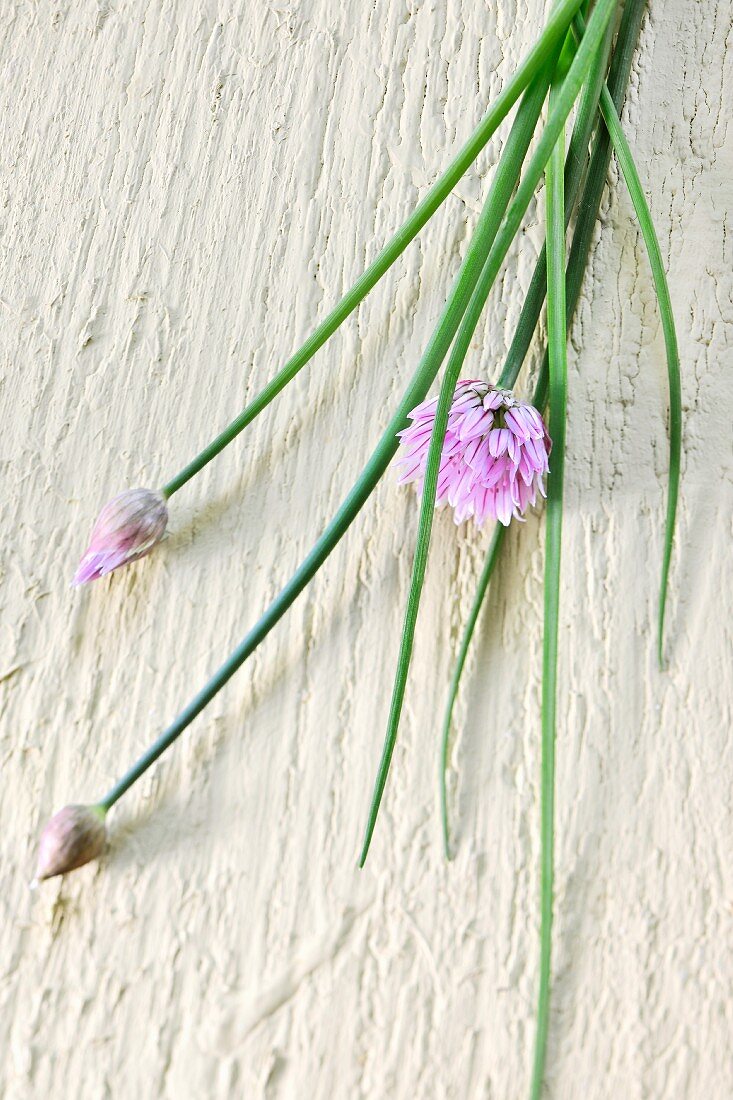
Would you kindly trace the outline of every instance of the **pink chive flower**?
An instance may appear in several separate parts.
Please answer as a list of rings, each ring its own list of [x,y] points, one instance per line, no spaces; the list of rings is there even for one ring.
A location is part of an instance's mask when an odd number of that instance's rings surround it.
[[[99,857],[104,850],[106,843],[105,811],[101,806],[67,805],[53,816],[45,826],[40,839],[36,881],[67,873]]]
[[[165,499],[160,493],[145,489],[135,489],[123,492],[107,504],[102,510],[93,529],[89,546],[81,560],[72,583],[76,586],[104,576],[123,565],[133,562],[149,553],[160,540],[166,529],[168,518],[168,511]]]
[[[547,473],[551,441],[540,413],[532,406],[516,399],[510,391],[496,388],[483,381],[465,380],[457,384],[450,411],[439,471],[436,504],[447,502],[453,508],[456,525],[471,517],[480,528],[488,517],[508,526],[512,517],[520,518],[530,505],[534,505],[538,491],[544,497],[544,478]],[[409,414],[412,424],[400,433],[401,451],[397,464],[401,469],[400,483],[414,482],[420,493],[423,485],[429,446],[437,405],[437,397],[422,403]]]

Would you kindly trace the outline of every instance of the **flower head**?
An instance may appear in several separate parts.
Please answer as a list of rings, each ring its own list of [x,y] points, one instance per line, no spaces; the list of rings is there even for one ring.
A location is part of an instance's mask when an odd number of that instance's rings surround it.
[[[167,526],[168,512],[166,501],[162,494],[148,489],[135,489],[125,491],[116,497],[103,508],[93,529],[89,546],[81,560],[72,583],[78,585],[102,577],[123,565],[130,563],[149,553],[162,537]]]
[[[496,388],[483,381],[465,380],[457,384],[450,410],[439,470],[436,505],[447,501],[454,510],[456,524],[472,516],[479,527],[490,517],[507,526],[513,516],[520,518],[530,505],[535,505],[537,491],[544,497],[544,477],[547,473],[551,441],[540,413],[532,406],[517,400],[510,391]],[[424,481],[429,445],[438,399],[432,397],[410,412],[411,425],[400,433],[402,453],[397,463],[402,469],[400,483],[415,482],[420,493]]]
[[[68,805],[56,813],[46,824],[40,839],[38,865],[35,879],[39,881],[74,870],[96,858],[103,852],[106,843],[105,810],[100,806]]]

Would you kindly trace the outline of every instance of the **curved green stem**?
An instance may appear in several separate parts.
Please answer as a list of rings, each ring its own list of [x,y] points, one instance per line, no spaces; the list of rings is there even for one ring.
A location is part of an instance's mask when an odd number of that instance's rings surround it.
[[[166,483],[161,491],[166,498],[176,492],[235,439],[299,372],[354,310],[405,249],[439,207],[496,131],[523,92],[558,49],[582,0],[562,0],[550,16],[542,34],[466,144],[447,170],[431,188],[412,214],[344,297],[275,376],[230,424],[184,468]]]
[[[449,349],[469,301],[480,272],[484,256],[488,250],[493,218],[490,200],[487,200],[453,289],[421,361],[401,402],[362,473],[336,514],[301,565],[265,613],[227,660],[175,720],[126,773],[99,804],[107,810],[123,795],[180,735],[221,689],[262,641],[313,577],[350,525],[384,473],[398,446],[397,433],[406,425],[408,414],[425,397]]]
[[[395,745],[412,651],[419,604],[427,562],[440,459],[450,405],[456,380],[482,307],[511,243],[519,228],[527,208],[603,39],[617,0],[598,0],[571,65],[559,91],[540,140],[503,221],[482,271],[474,296],[456,342],[440,393],[428,452],[421,504],[416,548],[385,740],[375,782],[359,864],[363,867],[370,846]],[[464,336],[472,322],[473,326],[467,340]]]
[[[669,466],[667,504],[658,615],[658,659],[660,668],[664,668],[663,651],[664,628],[669,572],[680,484],[682,422],[680,364],[676,331],[669,289],[658,240],[636,166],[609,91],[604,87],[601,99],[601,108],[616,156],[633,203],[648,255],[658,300],[666,350],[670,414],[669,433]]]
[[[381,478],[395,453],[398,444],[397,433],[406,425],[408,412],[424,399],[439,369],[466,304],[466,295],[464,290],[451,298],[426,353],[388,426],[358,480],[308,555],[264,614],[226,661],[174,721],[126,773],[99,803],[107,811],[173,743],[215,696],[264,639],[313,577],[342,537]]]

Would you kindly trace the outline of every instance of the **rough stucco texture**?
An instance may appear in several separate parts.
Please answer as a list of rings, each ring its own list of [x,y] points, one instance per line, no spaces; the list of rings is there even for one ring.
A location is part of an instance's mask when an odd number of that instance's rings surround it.
[[[5,2],[0,13],[0,318],[2,441],[0,1012],[2,1097],[159,1097],[512,1099],[527,1094],[537,967],[539,706],[542,520],[512,527],[460,701],[450,780],[459,850],[452,866],[441,861],[435,804],[437,726],[452,658],[488,538],[438,515],[403,728],[370,861],[361,873],[355,862],[384,729],[416,527],[415,497],[387,478],[312,586],[238,676],[112,816],[110,851],[101,864],[29,892],[39,826],[62,803],[98,797],[217,667],[295,568],[351,484],[424,347],[461,258],[506,127],[389,276],[274,407],[174,500],[169,536],[155,556],[82,592],[68,584],[99,505],[122,487],[163,482],[240,409],[342,294],[465,139],[528,45],[543,14],[540,2],[403,2],[63,2]],[[679,325],[683,369],[684,471],[669,620],[669,672],[656,670],[654,632],[666,478],[666,381],[662,335],[645,253],[614,167],[571,343],[568,482],[563,564],[555,977],[546,1095],[557,1100],[726,1100],[733,1092],[733,888],[731,812],[733,272],[733,84],[730,1],[652,0],[623,117],[657,223]],[[468,374],[491,377],[499,365],[543,238],[540,196],[477,333]]]

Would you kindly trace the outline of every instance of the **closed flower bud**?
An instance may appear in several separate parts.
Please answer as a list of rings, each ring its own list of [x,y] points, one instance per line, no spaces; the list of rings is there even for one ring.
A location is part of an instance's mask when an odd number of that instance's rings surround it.
[[[93,529],[89,546],[81,560],[72,583],[78,585],[104,576],[123,565],[133,562],[149,553],[160,540],[166,530],[168,515],[166,500],[161,493],[146,489],[136,489],[123,492],[107,504],[102,510]]]
[[[42,880],[71,871],[97,858],[103,851],[106,843],[105,810],[99,806],[69,805],[58,811],[49,821],[41,834],[36,880]]]

